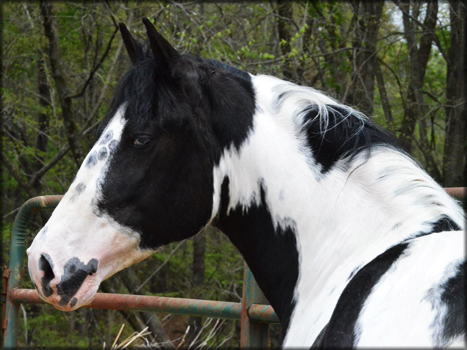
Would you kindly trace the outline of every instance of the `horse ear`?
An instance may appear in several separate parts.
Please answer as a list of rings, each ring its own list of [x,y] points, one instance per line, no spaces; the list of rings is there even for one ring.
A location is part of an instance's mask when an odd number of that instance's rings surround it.
[[[150,46],[157,64],[166,68],[170,68],[171,63],[181,55],[170,44],[170,43],[157,32],[153,24],[147,18],[143,18],[143,22],[146,27],[150,43]]]
[[[162,35],[159,34],[152,23],[147,18],[143,18],[143,22],[146,26],[151,48],[157,65],[162,66],[165,72],[170,72],[172,78],[179,81],[182,89],[188,98],[193,101],[199,101],[199,97],[201,94],[201,90],[198,82],[199,80],[199,73],[191,63],[187,61],[177,60],[181,56]],[[178,64],[174,65],[174,61],[178,61]]]
[[[133,64],[134,65],[135,65],[142,59],[143,55],[143,49],[142,45],[135,40],[131,35],[125,24],[119,22],[119,26],[122,37],[123,40],[127,51],[130,58]]]

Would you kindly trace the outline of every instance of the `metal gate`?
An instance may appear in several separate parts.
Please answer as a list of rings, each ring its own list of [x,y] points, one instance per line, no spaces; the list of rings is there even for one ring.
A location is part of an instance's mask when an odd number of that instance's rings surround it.
[[[271,306],[265,304],[266,300],[256,283],[252,274],[245,264],[243,294],[242,303],[215,301],[192,299],[118,294],[98,293],[92,303],[83,307],[97,309],[145,311],[160,312],[193,316],[199,316],[237,320],[241,320],[241,346],[263,348],[268,347],[268,333],[269,323],[278,323],[278,319]],[[35,197],[23,204],[15,219],[12,230],[9,267],[3,270],[4,285],[5,289],[1,296],[4,305],[3,312],[2,327],[4,331],[4,348],[16,348],[18,343],[19,319],[19,307],[21,303],[44,304],[35,289],[21,289],[21,283],[24,273],[25,239],[29,222],[33,215],[39,210],[55,208],[63,197],[57,195]]]
[[[265,348],[269,346],[268,335],[269,323],[278,323],[278,318],[271,306],[266,304],[266,300],[249,269],[245,264],[243,292],[242,303],[176,298],[120,294],[98,293],[92,303],[84,307],[96,309],[150,311],[176,314],[237,320],[241,320],[241,347],[248,347]],[[3,269],[3,274],[5,290],[1,295],[1,301],[3,305],[2,328],[4,332],[4,348],[16,348],[18,341],[19,319],[19,303],[43,304],[36,290],[30,289],[21,289],[21,281],[24,273],[23,262],[24,262],[26,233],[30,219],[39,210],[55,208],[63,196],[42,196],[29,199],[20,209],[13,224],[11,242],[9,268]],[[451,196],[461,199],[466,198],[466,188],[445,188]]]

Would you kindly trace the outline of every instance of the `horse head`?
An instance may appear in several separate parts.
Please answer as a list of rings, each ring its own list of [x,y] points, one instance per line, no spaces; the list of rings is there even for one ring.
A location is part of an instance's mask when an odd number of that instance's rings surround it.
[[[254,103],[251,87],[220,63],[179,54],[156,30],[148,19],[144,19],[150,46],[144,46],[133,38],[125,25],[120,24],[122,37],[133,66],[119,83],[107,114],[99,129],[99,138],[83,162],[73,182],[44,228],[40,231],[27,251],[29,273],[42,298],[59,309],[69,311],[90,303],[93,299],[101,282],[120,270],[146,258],[161,246],[193,236],[210,221],[213,215],[213,166],[220,156],[220,145],[239,143],[239,134],[244,132],[237,126],[225,127],[218,119],[253,114]]]

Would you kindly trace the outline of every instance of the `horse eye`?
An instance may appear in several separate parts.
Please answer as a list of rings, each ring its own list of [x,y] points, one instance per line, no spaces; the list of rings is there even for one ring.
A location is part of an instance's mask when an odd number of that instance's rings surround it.
[[[147,137],[135,137],[132,143],[132,146],[136,148],[144,148],[148,146],[151,140],[151,138],[146,136]]]

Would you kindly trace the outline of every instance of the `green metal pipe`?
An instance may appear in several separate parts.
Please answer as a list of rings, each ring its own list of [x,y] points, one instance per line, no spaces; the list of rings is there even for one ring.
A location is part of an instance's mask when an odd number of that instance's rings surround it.
[[[262,307],[267,305],[260,305],[268,302],[258,285],[251,271],[245,261],[244,268],[244,279],[242,305],[242,309],[240,342],[242,348],[249,348],[264,349],[269,348],[269,325],[262,319],[258,320],[265,311]],[[276,323],[278,319],[276,315]],[[254,318],[251,317],[253,314]]]
[[[263,304],[251,304],[247,312],[250,319],[251,320],[258,323],[280,323],[278,318],[272,306]]]
[[[33,198],[25,202],[17,214],[12,228],[12,232],[10,250],[10,260],[9,264],[10,274],[8,285],[8,290],[12,290],[20,287],[24,269],[24,259],[26,247],[25,246],[25,241],[28,225],[31,218],[36,211],[45,208],[52,208],[56,207],[63,196],[42,196]],[[17,347],[18,332],[19,326],[19,304],[14,303],[7,299],[5,316],[7,320],[4,336],[4,344],[5,348],[13,348]]]

